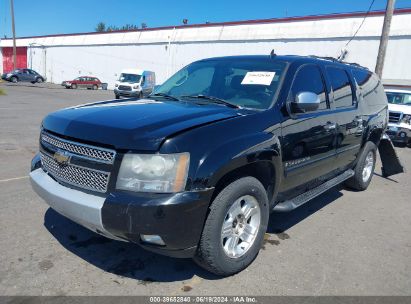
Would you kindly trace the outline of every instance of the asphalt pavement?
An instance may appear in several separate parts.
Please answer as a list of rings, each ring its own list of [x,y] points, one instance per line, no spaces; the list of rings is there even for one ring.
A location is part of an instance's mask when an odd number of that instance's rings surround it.
[[[38,148],[39,127],[42,119],[47,113],[61,108],[94,101],[112,99],[114,95],[112,91],[68,90],[56,85],[40,84],[17,84],[1,83],[0,87],[8,94],[0,98],[0,295],[411,295],[411,172],[406,173],[387,179],[382,177],[379,163],[369,189],[363,192],[347,190],[340,186],[330,190],[307,204],[288,214],[272,214],[264,246],[253,264],[239,274],[225,278],[214,276],[201,269],[189,259],[175,259],[150,253],[132,244],[110,240],[95,234],[70,221],[49,208],[31,189],[28,178],[30,161]],[[411,167],[411,148],[400,148],[396,149],[406,169]]]

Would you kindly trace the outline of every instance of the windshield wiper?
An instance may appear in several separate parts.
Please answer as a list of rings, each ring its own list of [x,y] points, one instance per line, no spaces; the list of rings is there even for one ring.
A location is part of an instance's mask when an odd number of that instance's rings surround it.
[[[226,101],[226,100],[211,96],[201,95],[201,94],[199,95],[184,95],[179,97],[184,98],[190,98],[203,99],[211,101],[215,103],[222,104],[232,108],[241,108],[241,107],[233,103]]]
[[[173,96],[163,93],[153,93],[155,94],[150,94],[150,95],[146,97],[148,98],[157,97],[161,97],[172,100],[179,101],[179,99]]]

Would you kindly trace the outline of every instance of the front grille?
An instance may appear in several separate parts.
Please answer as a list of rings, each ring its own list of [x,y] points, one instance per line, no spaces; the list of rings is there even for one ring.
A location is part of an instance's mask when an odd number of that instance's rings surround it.
[[[132,90],[131,86],[120,85],[118,88],[119,90],[126,91],[131,91]]]
[[[389,122],[392,123],[399,123],[401,119],[402,115],[402,113],[400,112],[395,112],[389,111]]]
[[[57,180],[66,183],[86,189],[99,192],[106,192],[109,183],[110,173],[91,169],[70,164],[65,165],[61,165],[50,156],[44,153],[41,153],[41,159],[43,170],[44,170]]]
[[[41,140],[43,143],[45,142],[53,146],[76,154],[82,156],[96,160],[101,161],[108,163],[113,163],[116,155],[115,151],[98,147],[91,146],[70,141],[64,139],[58,138],[48,133],[42,132],[41,135]]]

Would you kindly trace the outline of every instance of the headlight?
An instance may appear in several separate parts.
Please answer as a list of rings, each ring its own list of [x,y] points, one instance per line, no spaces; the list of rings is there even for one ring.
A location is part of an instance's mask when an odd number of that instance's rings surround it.
[[[157,192],[170,193],[183,191],[185,187],[187,178],[190,157],[189,153],[179,153],[177,154],[125,154],[122,161],[116,184],[117,189],[139,192]]]
[[[410,124],[411,124],[411,115],[404,115],[404,116],[401,122],[403,123]]]
[[[138,89],[139,87],[139,85],[135,85],[134,84],[133,89]]]

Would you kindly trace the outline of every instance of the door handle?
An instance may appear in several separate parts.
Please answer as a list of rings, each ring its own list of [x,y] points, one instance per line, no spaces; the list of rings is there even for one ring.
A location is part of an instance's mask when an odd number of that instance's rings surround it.
[[[329,131],[337,129],[336,128],[336,123],[326,122],[328,123],[324,126],[325,130]]]

